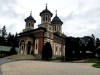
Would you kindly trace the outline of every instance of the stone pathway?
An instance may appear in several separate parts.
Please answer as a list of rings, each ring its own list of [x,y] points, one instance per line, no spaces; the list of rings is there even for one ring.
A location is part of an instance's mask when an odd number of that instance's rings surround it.
[[[7,63],[2,65],[1,67],[2,75],[100,75],[100,69],[92,67],[92,64],[94,63],[68,63],[54,62],[39,61],[35,61],[29,60],[31,61],[27,60],[23,60],[25,61],[19,61]]]
[[[7,59],[0,59],[0,75],[2,75],[1,69],[1,65],[5,63],[12,62],[15,60]]]

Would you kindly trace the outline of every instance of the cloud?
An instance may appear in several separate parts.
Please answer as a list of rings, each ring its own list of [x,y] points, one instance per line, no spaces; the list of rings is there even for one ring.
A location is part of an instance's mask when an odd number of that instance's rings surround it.
[[[53,17],[55,16],[55,10],[58,10],[58,15],[64,23],[62,29],[65,34],[69,36],[74,36],[76,37],[94,34],[96,37],[100,37],[99,33],[100,27],[100,0],[56,0],[58,1],[54,0],[0,0],[0,25],[6,25],[6,26],[8,29],[8,31],[13,32],[13,33],[22,31],[23,28],[24,30],[25,24],[24,19],[29,16],[30,11],[32,11],[33,14],[32,14],[37,23],[35,25],[36,28],[39,23],[40,25],[41,19],[39,15],[40,12],[45,9],[45,4],[48,3],[48,9],[54,14]]]
[[[17,9],[20,7],[17,7],[18,3],[17,0],[0,0],[0,23],[1,27],[0,28],[4,25],[7,27],[7,31],[14,33],[19,32],[21,31],[24,24],[21,22],[23,22],[23,18],[26,16],[23,14],[18,12]],[[23,24],[22,26],[20,25]]]
[[[98,29],[100,29],[100,25],[99,27],[100,23],[100,1],[98,0],[93,1],[95,0],[88,1],[90,0],[87,1],[85,0],[82,0],[82,2],[79,1],[79,4],[76,10],[72,11],[71,12],[68,16],[64,17],[63,16],[64,23],[65,21],[63,29],[65,29],[64,32],[68,35],[76,36],[80,36],[91,35],[93,33],[97,36],[95,37],[100,37],[100,35],[98,35],[99,33]]]

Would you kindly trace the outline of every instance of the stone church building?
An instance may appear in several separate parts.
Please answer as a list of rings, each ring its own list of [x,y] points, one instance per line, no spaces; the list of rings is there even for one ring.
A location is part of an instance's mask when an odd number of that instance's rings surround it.
[[[41,58],[42,54],[42,50],[44,45],[45,45],[46,42],[50,42],[53,52],[53,58],[64,56],[65,56],[65,40],[66,36],[62,33],[62,25],[63,23],[59,17],[57,15],[57,11],[55,16],[51,21],[51,19],[53,15],[48,9],[46,4],[46,8],[41,12],[40,13],[41,20],[41,24],[38,25],[38,28],[34,29],[34,24],[35,26],[36,20],[32,17],[32,13],[31,11],[30,16],[25,19],[25,29],[22,29],[24,30],[20,33],[19,34],[19,54],[32,55],[36,56],[40,58]]]

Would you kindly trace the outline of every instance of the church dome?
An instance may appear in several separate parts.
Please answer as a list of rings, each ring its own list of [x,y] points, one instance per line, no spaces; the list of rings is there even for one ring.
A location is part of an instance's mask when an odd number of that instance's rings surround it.
[[[50,23],[55,24],[60,24],[58,23],[62,24],[63,24],[63,23],[60,18],[56,15],[52,20],[52,22]]]
[[[46,13],[51,15],[51,18],[53,14],[47,9],[47,7],[46,5],[46,9],[45,9],[40,13],[40,17],[42,14],[46,14]]]
[[[32,17],[32,13],[30,13],[30,16],[25,19],[25,22],[30,20],[34,21],[35,24],[36,22],[36,20]]]

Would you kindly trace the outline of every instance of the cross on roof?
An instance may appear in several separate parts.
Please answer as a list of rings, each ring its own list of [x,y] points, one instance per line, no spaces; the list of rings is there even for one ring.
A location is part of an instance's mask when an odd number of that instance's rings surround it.
[[[30,11],[30,16],[32,16],[32,11]]]
[[[47,8],[47,3],[45,4],[46,6],[46,10]]]
[[[47,6],[47,2],[45,5]]]
[[[55,11],[56,13],[56,17],[57,15],[57,10]]]

